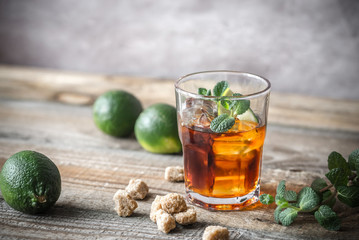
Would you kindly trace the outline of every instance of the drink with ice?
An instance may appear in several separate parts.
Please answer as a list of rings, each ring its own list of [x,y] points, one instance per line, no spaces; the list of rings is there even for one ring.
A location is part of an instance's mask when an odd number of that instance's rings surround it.
[[[183,152],[185,176],[185,184],[188,200],[195,204],[207,209],[218,210],[234,210],[241,209],[257,201],[259,194],[260,178],[263,146],[266,130],[266,114],[255,114],[256,107],[258,103],[251,99],[251,108],[235,117],[231,126],[223,132],[216,132],[211,129],[211,124],[213,120],[226,110],[221,109],[218,98],[195,96],[192,94],[188,95],[183,99],[177,91],[177,101],[179,132],[183,148]],[[267,101],[264,101],[264,110],[267,109]]]

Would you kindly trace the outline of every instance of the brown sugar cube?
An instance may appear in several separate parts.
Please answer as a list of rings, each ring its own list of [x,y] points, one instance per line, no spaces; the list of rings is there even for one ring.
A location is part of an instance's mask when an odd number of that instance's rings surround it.
[[[162,209],[160,201],[161,197],[162,196],[157,195],[153,202],[152,202],[150,215],[150,219],[154,222],[156,222],[156,212],[161,209]]]
[[[171,193],[161,197],[160,201],[162,209],[166,211],[167,213],[171,214],[185,211],[187,210],[187,206],[184,198],[182,195],[175,193]]]
[[[229,240],[229,232],[227,228],[219,226],[208,226],[205,230],[202,239],[205,240]]]
[[[128,185],[125,189],[133,199],[144,199],[149,191],[149,189],[146,183],[140,179],[131,179]]]
[[[170,166],[172,167],[167,167],[165,170],[165,180],[172,182],[179,182],[184,181],[184,171],[183,167],[179,166]]]
[[[175,218],[176,222],[182,225],[186,225],[195,223],[197,219],[197,215],[195,209],[192,207],[188,207],[186,211],[182,212],[176,213],[173,215]]]
[[[115,210],[118,214],[118,215],[122,217],[126,217],[132,215],[133,212],[138,206],[136,201],[132,199],[132,198],[126,191],[122,190],[118,190],[115,194],[113,198],[113,199],[115,203]]]
[[[175,218],[171,215],[164,211],[164,210],[161,209],[156,212],[156,219],[158,230],[159,230],[167,234],[169,232],[176,227]]]

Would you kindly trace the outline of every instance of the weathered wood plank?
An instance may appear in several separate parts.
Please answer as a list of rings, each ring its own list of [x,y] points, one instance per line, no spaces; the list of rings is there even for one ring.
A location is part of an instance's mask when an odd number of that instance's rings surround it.
[[[49,101],[56,101],[70,104],[91,105],[97,96],[110,89],[118,88],[126,90],[131,92],[137,96],[145,106],[158,102],[163,102],[175,105],[174,90],[174,80],[161,80],[149,78],[110,76],[56,71],[32,68],[19,67],[15,67],[0,65],[0,97],[5,98],[46,100]],[[359,132],[359,101],[351,100],[338,100],[272,92],[271,97],[269,115],[269,123],[276,124],[309,128],[337,130],[353,132]]]
[[[300,217],[296,224],[288,228],[274,223],[272,213],[273,209],[257,204],[255,210],[249,211],[218,213],[209,212],[198,208],[198,223],[189,227],[180,227],[169,235],[165,236],[156,230],[156,225],[150,221],[149,216],[150,205],[156,194],[162,195],[171,192],[183,193],[183,184],[163,182],[163,172],[168,163],[167,159],[160,159],[156,162],[152,162],[152,166],[145,166],[146,159],[141,162],[137,159],[128,159],[123,157],[123,153],[114,150],[107,155],[107,161],[100,160],[104,154],[77,150],[63,152],[61,149],[56,149],[52,147],[37,147],[37,149],[51,157],[59,167],[63,180],[63,189],[62,194],[54,209],[45,215],[35,216],[28,216],[12,210],[1,200],[0,211],[2,217],[0,223],[5,227],[0,230],[0,233],[11,236],[26,237],[29,229],[42,236],[58,233],[67,239],[82,238],[91,235],[116,238],[120,236],[132,239],[171,239],[178,238],[199,239],[206,225],[217,224],[229,226],[233,236],[241,236],[245,239],[278,238],[300,238],[307,239],[308,237],[334,239],[339,238],[349,238],[357,234],[355,222],[358,217],[358,209],[353,210],[345,208],[349,213],[342,218],[343,224],[343,232],[334,233],[320,229],[311,216],[307,215]],[[125,218],[119,218],[113,210],[112,196],[118,188],[124,188],[131,177],[142,177],[150,186],[150,195],[144,200],[139,202],[139,207],[133,217]],[[297,190],[319,175],[306,172],[294,172],[264,168],[262,190],[273,194],[275,184],[281,179],[285,178],[288,182],[290,188]],[[76,157],[70,157],[75,155],[79,158],[92,155],[93,159],[86,158],[86,163],[79,163]],[[181,159],[177,158],[168,162],[178,164]],[[31,145],[21,144],[18,148],[22,147],[31,148]],[[137,165],[143,165],[142,170],[136,169]],[[13,232],[17,227],[18,231]]]
[[[68,73],[30,68],[0,66],[0,168],[10,155],[21,150],[30,149],[42,152],[51,158],[57,165],[61,173],[63,185],[62,195],[53,209],[47,214],[32,216],[13,211],[4,201],[0,194],[0,239],[47,239],[51,238],[74,239],[84,238],[93,239],[201,239],[204,229],[207,225],[218,224],[228,226],[233,239],[355,239],[359,233],[356,227],[359,216],[359,208],[349,209],[340,204],[335,207],[341,211],[342,229],[339,233],[323,230],[310,215],[302,215],[291,227],[284,227],[273,222],[273,206],[268,207],[258,204],[252,207],[255,211],[225,212],[210,212],[197,208],[199,215],[198,223],[185,227],[178,226],[175,231],[168,235],[162,234],[156,230],[156,226],[149,218],[149,208],[156,194],[162,195],[172,192],[184,193],[183,183],[169,183],[163,180],[164,168],[170,165],[182,165],[182,155],[161,155],[145,152],[136,141],[134,137],[123,139],[112,138],[101,133],[92,122],[91,104],[97,96],[108,89],[119,88],[127,90],[135,94],[145,106],[158,102],[166,102],[174,105],[173,81],[128,77],[118,77],[84,74]],[[279,180],[286,179],[289,188],[297,190],[311,182],[315,177],[323,175],[327,170],[327,155],[334,150],[346,156],[359,145],[359,110],[357,101],[332,100],[286,94],[273,93],[271,103],[268,129],[264,153],[262,179],[261,187],[263,192],[273,193]],[[151,188],[150,195],[144,200],[139,202],[139,207],[131,218],[119,218],[113,210],[112,196],[118,188],[125,188],[130,178],[143,178]]]
[[[4,141],[20,143],[25,143],[32,142],[37,146],[57,146],[64,150],[77,148],[78,149],[89,149],[107,154],[109,153],[105,151],[111,150],[131,152],[130,158],[134,156],[141,156],[146,153],[135,140],[134,135],[130,138],[120,139],[111,137],[104,134],[97,129],[93,122],[91,108],[87,106],[66,105],[53,102],[4,100],[0,100],[0,136]],[[271,168],[287,170],[302,170],[320,172],[326,167],[326,163],[327,157],[331,151],[335,150],[346,156],[353,150],[359,146],[359,135],[355,134],[331,131],[323,131],[303,129],[286,128],[270,125],[268,127],[263,163]],[[180,156],[166,155],[160,155],[152,154],[149,164],[157,158],[166,159],[175,158]]]
[[[63,181],[63,189],[61,197],[53,210],[47,214],[39,216],[29,216],[14,211],[8,207],[0,197],[1,228],[0,233],[5,238],[37,238],[53,236],[69,239],[88,238],[167,239],[200,239],[206,225],[221,224],[229,227],[232,239],[260,239],[264,238],[293,239],[307,238],[348,239],[358,234],[355,223],[359,217],[358,210],[343,208],[343,231],[336,233],[329,232],[318,226],[312,216],[302,215],[295,224],[289,228],[273,223],[273,206],[268,208],[257,203],[255,211],[215,213],[199,209],[199,220],[197,224],[187,227],[179,227],[169,235],[160,234],[148,217],[150,205],[156,194],[163,195],[169,192],[185,193],[183,184],[168,183],[163,180],[164,168],[169,165],[182,165],[181,155],[160,155],[148,153],[141,149],[134,138],[118,139],[106,136],[96,129],[91,119],[91,108],[87,106],[65,105],[54,102],[7,100],[0,100],[0,167],[8,157],[15,152],[25,149],[32,149],[42,152],[54,160],[60,170]],[[279,180],[286,179],[290,188],[297,190],[324,172],[328,153],[334,149],[346,155],[359,144],[359,138],[356,134],[291,129],[269,125],[263,164],[262,185],[262,192],[274,193],[275,187]],[[140,202],[135,215],[129,218],[119,218],[113,210],[112,196],[118,188],[124,188],[132,177],[144,179],[150,187],[151,193],[145,200]]]

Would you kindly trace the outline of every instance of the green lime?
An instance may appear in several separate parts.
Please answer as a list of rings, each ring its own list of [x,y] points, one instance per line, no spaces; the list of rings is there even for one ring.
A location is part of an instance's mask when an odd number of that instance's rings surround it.
[[[229,89],[231,88],[226,88],[225,91],[220,95],[223,96],[233,96],[233,92]]]
[[[0,188],[4,199],[12,208],[25,213],[33,214],[43,212],[55,204],[59,197],[61,192],[61,177],[57,167],[49,158],[42,154],[34,151],[25,150],[12,155],[5,163],[0,174]]]
[[[130,135],[133,131],[135,122],[142,110],[142,106],[139,100],[133,95],[125,91],[119,90],[113,90],[105,93],[98,97],[94,104],[93,109],[93,115],[94,121],[98,128],[107,134],[117,137],[126,137]]]
[[[146,150],[150,152],[157,153],[178,153],[182,149],[178,134],[177,120],[177,116],[176,109],[172,106],[166,104],[158,103],[160,104],[155,104],[149,107],[142,112],[138,118],[135,125],[135,134],[138,141],[142,147]]]
[[[238,119],[242,121],[249,121],[257,123],[259,123],[259,121],[255,114],[254,113],[251,109],[250,107],[247,111],[242,114],[238,115],[237,114],[237,119]]]

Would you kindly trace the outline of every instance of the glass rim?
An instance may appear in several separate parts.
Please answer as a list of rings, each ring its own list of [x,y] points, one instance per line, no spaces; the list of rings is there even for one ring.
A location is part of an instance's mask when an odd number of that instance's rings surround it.
[[[228,73],[245,75],[258,78],[265,82],[268,86],[263,90],[244,95],[238,96],[225,96],[227,100],[228,99],[248,99],[258,97],[269,93],[271,89],[271,84],[269,80],[259,75],[247,72],[242,71],[222,70],[212,70],[210,71],[203,71],[187,74],[179,78],[175,83],[175,90],[180,93],[185,94],[192,97],[199,98],[204,98],[215,99],[219,97],[217,96],[206,96],[195,93],[185,90],[179,86],[182,81],[187,78],[191,76],[202,74],[215,73]]]

